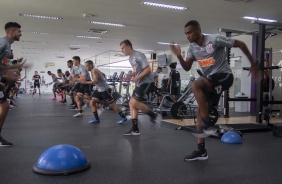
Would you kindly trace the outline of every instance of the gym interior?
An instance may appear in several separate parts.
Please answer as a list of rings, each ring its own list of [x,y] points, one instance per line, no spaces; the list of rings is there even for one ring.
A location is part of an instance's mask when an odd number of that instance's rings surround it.
[[[0,147],[0,183],[107,183],[255,183],[282,183],[280,171],[282,149],[281,145],[282,129],[281,107],[282,101],[282,43],[282,15],[280,9],[282,2],[275,1],[251,0],[167,1],[158,1],[153,3],[171,4],[184,7],[184,10],[154,6],[146,6],[147,2],[126,0],[114,1],[90,0],[72,1],[65,0],[57,1],[28,0],[22,1],[1,1],[1,22],[2,28],[9,21],[21,23],[22,38],[11,46],[15,58],[25,58],[30,65],[22,70],[21,76],[25,76],[18,93],[18,98],[13,98],[16,105],[9,111],[1,135],[14,144],[10,147]],[[69,103],[62,104],[52,99],[52,78],[47,74],[47,70],[56,74],[58,69],[67,70],[67,61],[78,54],[83,61],[92,60],[96,68],[106,74],[109,84],[116,95],[115,101],[129,117],[129,111],[125,104],[131,98],[135,84],[121,79],[133,70],[126,56],[120,51],[120,42],[125,39],[131,40],[135,49],[145,54],[152,72],[161,66],[162,72],[157,75],[156,85],[161,90],[162,98],[159,104],[157,93],[149,94],[143,102],[155,112],[162,115],[162,125],[157,131],[150,123],[150,118],[141,113],[138,117],[141,134],[137,136],[123,136],[123,132],[131,125],[130,120],[122,124],[117,124],[118,115],[108,108],[100,115],[101,123],[88,125],[87,121],[94,115],[87,107],[83,118],[74,118]],[[191,89],[191,84],[200,77],[200,67],[196,61],[189,72],[185,71],[169,47],[172,41],[180,45],[184,59],[189,43],[183,31],[184,25],[190,20],[198,20],[204,34],[218,34],[240,40],[245,43],[264,74],[264,78],[258,82],[250,75],[250,64],[247,57],[237,48],[226,49],[226,59],[234,76],[234,82],[230,89],[223,92],[216,110],[216,134],[206,139],[206,145],[209,156],[208,160],[188,162],[183,161],[183,157],[196,147],[196,139],[191,133],[195,128],[196,110],[198,106]],[[46,172],[39,168],[38,163],[57,149],[60,153],[55,153],[42,165],[59,165],[63,167],[74,162],[71,157],[67,160],[59,161],[71,153],[76,157],[78,153],[85,161],[83,168],[60,172]],[[169,65],[176,62],[176,69],[180,74],[180,85],[178,99],[174,99],[165,88],[171,71]],[[34,88],[32,78],[36,70],[41,77],[41,97],[32,94]],[[223,135],[228,132],[239,133],[240,142],[224,141]],[[1,37],[6,35],[5,30],[0,29]],[[119,24],[118,26],[107,25],[106,23]],[[42,19],[35,15],[46,16]]]

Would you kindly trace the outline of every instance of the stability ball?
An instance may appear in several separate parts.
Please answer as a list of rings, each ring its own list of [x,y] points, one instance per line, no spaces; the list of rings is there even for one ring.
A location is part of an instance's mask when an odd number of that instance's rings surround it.
[[[242,142],[242,138],[239,133],[238,133],[234,131],[229,131],[225,133],[224,133],[221,138],[221,141],[225,143],[234,144],[241,144]]]
[[[33,170],[35,173],[47,175],[65,175],[72,174],[84,171],[90,168],[91,164],[90,163],[86,158],[84,154],[81,151],[81,150],[71,145],[65,144],[60,144],[62,145],[58,145],[51,147],[42,153],[39,158],[37,162],[33,167]]]

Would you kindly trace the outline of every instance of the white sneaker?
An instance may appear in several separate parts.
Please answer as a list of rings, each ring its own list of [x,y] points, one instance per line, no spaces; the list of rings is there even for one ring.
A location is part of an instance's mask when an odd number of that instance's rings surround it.
[[[72,116],[75,117],[83,117],[84,115],[85,114],[78,112],[80,113],[78,113]]]

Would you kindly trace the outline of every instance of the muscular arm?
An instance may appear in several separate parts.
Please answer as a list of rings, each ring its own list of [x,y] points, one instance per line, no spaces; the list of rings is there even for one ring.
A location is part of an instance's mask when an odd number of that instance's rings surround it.
[[[167,86],[168,89],[170,85],[172,80],[172,79],[171,75],[168,79]]]
[[[147,67],[143,69],[143,70],[139,75],[135,77],[136,82],[137,81],[146,76],[151,72],[151,70],[149,66],[147,66]]]
[[[234,45],[233,47],[238,48],[240,48],[242,51],[247,57],[251,64],[251,66],[257,65],[256,64],[249,50],[244,42],[237,40],[235,40]]]
[[[170,47],[172,52],[175,54],[179,61],[182,67],[185,71],[189,71],[191,68],[194,60],[191,58],[186,57],[186,62],[183,58],[181,54],[181,49],[179,45],[171,44]]]
[[[178,57],[177,55],[178,60],[179,60],[182,67],[185,71],[189,71],[191,68],[193,63],[193,59],[191,58],[186,58],[186,60],[185,62],[183,58],[180,54]]]
[[[97,84],[98,83],[99,71],[98,72],[95,68],[95,70],[92,70],[91,73],[93,80],[91,81],[86,81],[86,76],[82,76],[85,78],[81,78],[80,81],[82,84]]]

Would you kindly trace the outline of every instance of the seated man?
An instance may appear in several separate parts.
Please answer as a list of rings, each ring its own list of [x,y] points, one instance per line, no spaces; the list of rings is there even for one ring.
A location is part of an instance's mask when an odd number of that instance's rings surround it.
[[[90,106],[92,111],[94,115],[93,119],[88,122],[91,123],[100,123],[100,120],[97,111],[97,104],[95,104],[99,101],[101,101],[104,99],[109,105],[117,113],[121,116],[121,119],[116,123],[121,124],[128,120],[127,119],[125,115],[123,114],[121,110],[115,103],[112,97],[110,92],[110,88],[107,83],[106,81],[105,74],[104,74],[97,69],[95,69],[92,61],[90,60],[89,60],[85,62],[85,67],[88,72],[91,72],[92,80],[93,81],[87,81],[83,78],[80,79],[80,83],[82,84],[95,85],[96,89],[92,94],[92,98],[90,102]]]

